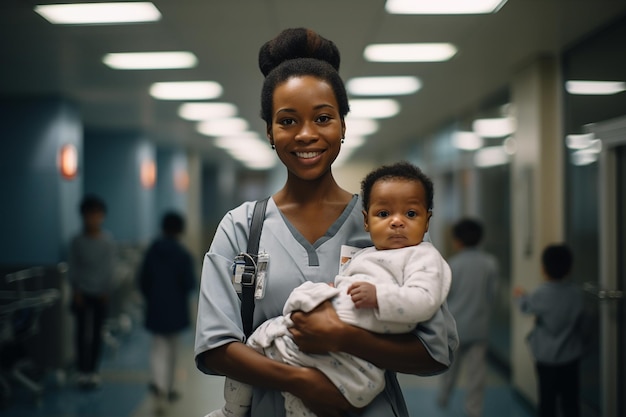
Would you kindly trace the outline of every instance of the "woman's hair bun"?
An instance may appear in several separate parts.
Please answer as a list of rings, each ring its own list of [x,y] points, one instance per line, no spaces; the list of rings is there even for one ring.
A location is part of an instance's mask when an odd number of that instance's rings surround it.
[[[290,28],[282,31],[274,38],[263,44],[259,51],[259,68],[265,77],[275,68],[282,63],[288,60],[300,58],[313,58],[327,62],[339,72],[340,60],[339,50],[333,42],[321,36],[313,30],[302,28]]]

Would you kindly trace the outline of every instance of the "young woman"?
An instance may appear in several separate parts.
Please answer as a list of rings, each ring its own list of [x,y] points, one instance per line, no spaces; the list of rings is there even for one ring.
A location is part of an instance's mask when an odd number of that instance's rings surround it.
[[[286,184],[269,199],[259,249],[269,254],[265,296],[255,301],[254,328],[268,319],[279,315],[291,290],[306,281],[331,283],[339,269],[341,245],[363,247],[373,245],[363,227],[360,198],[339,187],[333,176],[331,167],[340,150],[346,127],[344,119],[349,110],[345,87],[338,73],[340,57],[335,44],[310,30],[300,28],[286,30],[262,46],[259,55],[259,65],[265,77],[261,100],[261,115],[267,126],[267,137],[288,172]],[[265,357],[244,344],[239,299],[231,281],[233,258],[246,250],[254,202],[247,202],[227,213],[220,224],[204,261],[200,294],[195,349],[197,366],[204,372],[224,375],[254,386],[251,416],[285,416],[282,391],[293,394],[318,416],[341,416],[354,409],[326,376],[316,369],[291,366]],[[309,313],[293,313],[291,333],[302,352],[321,353],[341,351],[355,355],[387,370],[385,390],[361,412],[360,416],[409,416],[394,372],[428,375],[447,370],[458,341],[454,322],[445,305],[428,321],[419,325],[411,335],[377,335],[340,321],[329,301]]]

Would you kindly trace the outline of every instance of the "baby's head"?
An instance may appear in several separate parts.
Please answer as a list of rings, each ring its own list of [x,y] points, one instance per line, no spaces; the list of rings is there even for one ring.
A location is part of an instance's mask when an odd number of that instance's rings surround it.
[[[419,244],[428,230],[429,220],[432,214],[434,189],[432,181],[417,167],[407,162],[400,162],[395,164],[383,166],[369,173],[361,183],[365,228],[369,233],[376,248],[380,250],[400,248]]]

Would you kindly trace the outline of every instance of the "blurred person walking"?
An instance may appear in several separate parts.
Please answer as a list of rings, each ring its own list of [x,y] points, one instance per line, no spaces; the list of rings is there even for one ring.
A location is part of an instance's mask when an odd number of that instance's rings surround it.
[[[458,221],[453,227],[453,244],[456,253],[448,260],[452,273],[452,283],[447,300],[449,309],[456,321],[460,344],[455,361],[446,373],[442,374],[438,402],[442,408],[447,406],[451,393],[455,386],[461,368],[465,366],[469,377],[467,381],[467,391],[464,403],[465,412],[470,417],[482,416],[487,372],[486,357],[491,307],[496,292],[499,267],[496,258],[479,247],[483,237],[483,225],[475,219],[466,218]]]
[[[96,388],[100,382],[98,371],[102,346],[102,331],[104,322],[107,316],[107,309],[111,292],[113,288],[116,245],[111,234],[102,228],[106,215],[107,208],[105,203],[99,196],[89,195],[84,197],[80,205],[80,212],[82,219],[82,231],[72,239],[69,254],[69,278],[73,291],[71,307],[76,319],[76,346],[78,374],[78,383],[81,388]]]
[[[152,335],[151,362],[151,377],[150,388],[155,396],[157,413],[163,412],[167,402],[176,400],[179,395],[174,389],[174,376],[176,364],[178,339],[181,332],[190,326],[189,295],[196,287],[196,279],[193,259],[190,253],[179,241],[185,226],[184,218],[176,212],[168,212],[163,216],[161,224],[162,235],[151,244],[144,257],[139,276],[139,285],[145,301],[145,327]]]

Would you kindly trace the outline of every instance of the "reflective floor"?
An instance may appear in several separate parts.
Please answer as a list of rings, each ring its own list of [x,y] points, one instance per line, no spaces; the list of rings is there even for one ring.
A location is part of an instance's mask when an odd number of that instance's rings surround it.
[[[148,360],[150,337],[142,328],[137,327],[121,338],[119,348],[107,347],[102,366],[102,385],[93,391],[81,391],[75,385],[72,376],[65,378],[61,375],[48,375],[45,380],[46,389],[38,402],[31,393],[17,387],[10,402],[0,413],[4,417],[145,417],[155,415],[152,399],[147,386],[149,377]],[[221,407],[223,378],[203,375],[194,366],[192,349],[193,337],[189,330],[183,335],[179,365],[177,371],[176,388],[182,395],[180,400],[171,404],[166,414],[170,416],[203,417],[208,411]],[[404,375],[399,375],[411,416],[446,417],[463,417],[463,376],[448,408],[443,410],[436,405],[437,377],[422,378]],[[494,369],[490,369],[484,416],[530,417],[534,415],[533,411],[514,394],[504,378]]]

